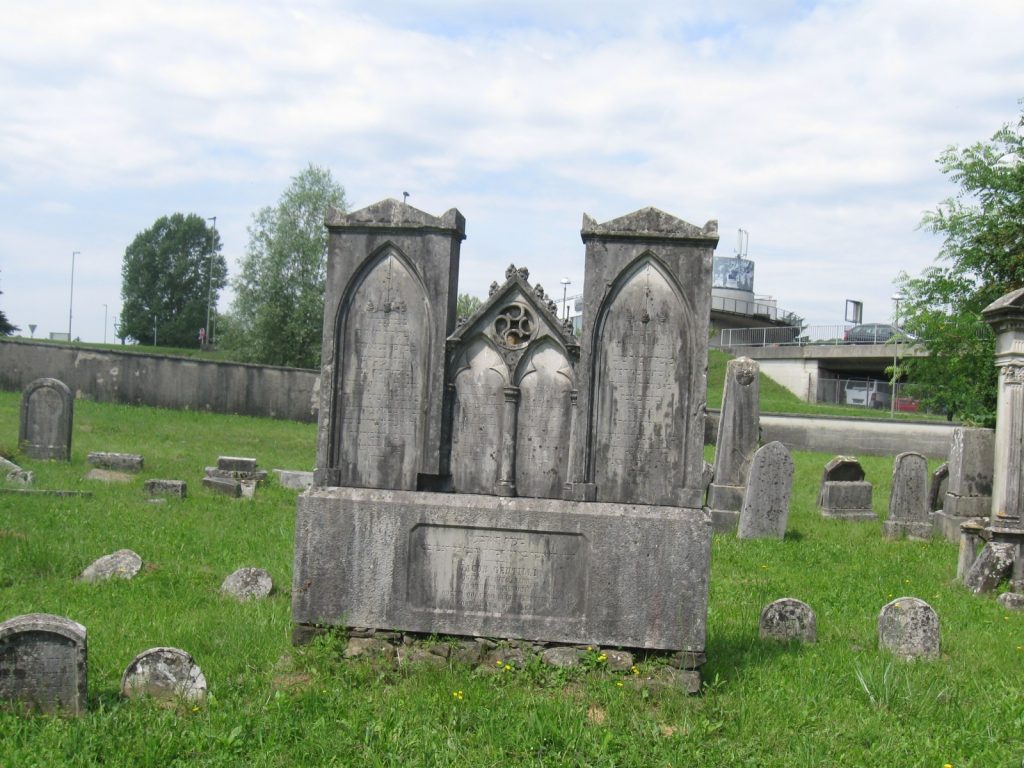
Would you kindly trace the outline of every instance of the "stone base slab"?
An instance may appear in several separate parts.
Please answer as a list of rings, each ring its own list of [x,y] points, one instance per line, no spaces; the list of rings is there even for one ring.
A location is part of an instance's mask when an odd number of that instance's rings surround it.
[[[934,533],[953,543],[958,543],[960,539],[961,530],[960,528],[961,524],[979,516],[970,516],[966,517],[949,515],[944,511],[936,511],[932,517]]]
[[[707,506],[712,509],[739,512],[743,505],[745,486],[735,486],[712,483],[708,486]]]
[[[711,541],[710,514],[701,509],[349,488],[313,488],[298,498],[292,616],[295,624],[367,627],[417,632],[682,651],[703,654],[705,647]]]
[[[909,539],[925,541],[931,539],[933,534],[933,527],[931,523],[925,522],[908,522],[891,520],[883,521],[883,533],[886,538],[891,539],[909,538]]]
[[[872,499],[873,485],[867,481],[827,481],[822,483],[819,495],[819,509],[823,517],[854,520],[872,520],[877,519],[872,507]]]
[[[944,502],[942,512],[951,517],[957,517],[965,520],[976,517],[987,517],[991,514],[992,496],[963,496],[947,493]]]
[[[724,533],[735,532],[738,528],[740,513],[738,510],[727,510],[710,508],[710,512],[712,520],[713,530],[717,533]]]

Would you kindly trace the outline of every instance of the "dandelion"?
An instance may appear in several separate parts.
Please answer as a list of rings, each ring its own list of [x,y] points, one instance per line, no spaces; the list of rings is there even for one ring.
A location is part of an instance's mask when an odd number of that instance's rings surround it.
[[[615,682],[617,687],[622,687],[624,686],[624,682],[622,680],[619,680]]]
[[[633,665],[631,668],[631,673],[634,675],[639,675],[639,670],[637,666]]]
[[[199,711],[199,707],[197,706],[193,706],[192,708],[192,712],[194,713]]]
[[[503,665],[503,661],[499,659],[500,660],[496,660],[496,666],[500,667]]]
[[[766,570],[768,569],[768,566],[766,565],[761,565],[761,569]]]
[[[504,664],[503,670],[507,672],[512,670],[513,669],[512,665],[505,663],[507,664]]]
[[[945,763],[943,766],[943,768],[954,768],[953,765],[949,763]]]
[[[457,690],[452,692],[453,698],[461,702],[464,698],[464,694],[462,690]]]
[[[606,654],[602,653],[597,657],[597,659],[598,663],[602,663],[606,662],[607,658]]]

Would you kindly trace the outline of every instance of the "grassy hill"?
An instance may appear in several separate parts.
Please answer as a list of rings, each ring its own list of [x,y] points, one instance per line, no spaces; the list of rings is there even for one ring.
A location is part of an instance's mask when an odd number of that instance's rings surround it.
[[[76,402],[73,459],[70,464],[14,459],[37,473],[36,487],[90,491],[91,498],[0,496],[0,620],[35,611],[66,615],[88,627],[90,712],[78,720],[0,713],[0,766],[323,766],[644,766],[1011,766],[1024,758],[1024,614],[1005,612],[992,597],[974,597],[954,582],[956,547],[945,542],[884,541],[880,522],[850,523],[820,518],[814,501],[825,455],[798,452],[788,536],[782,541],[745,541],[719,534],[713,544],[705,685],[702,695],[632,685],[633,678],[656,677],[664,659],[639,659],[636,676],[602,670],[555,670],[532,660],[522,669],[497,674],[453,663],[437,666],[342,660],[338,639],[292,649],[289,618],[295,493],[270,482],[251,500],[230,500],[201,488],[202,470],[222,454],[256,456],[263,468],[310,469],[314,460],[315,426],[290,422]],[[137,652],[162,644],[190,651],[209,679],[211,696],[204,706],[171,708],[119,699],[120,674]],[[904,594],[922,597],[938,611],[942,624],[942,657],[933,663],[902,663],[877,650],[876,623],[881,605]],[[783,596],[800,598],[817,611],[818,643],[810,646],[782,646],[758,640],[757,621],[764,604]],[[110,485],[84,479],[88,451],[133,451],[145,455],[145,471],[129,483]],[[135,580],[88,585],[74,578],[91,560],[123,547],[138,551],[147,565]],[[276,592],[262,603],[238,604],[217,595],[221,580],[241,566],[264,566],[275,578]],[[189,482],[189,498],[155,506],[143,498],[141,483],[149,477],[183,479]],[[887,508],[892,459],[868,456],[864,462],[880,519]],[[0,392],[0,452],[16,453],[19,395]]]

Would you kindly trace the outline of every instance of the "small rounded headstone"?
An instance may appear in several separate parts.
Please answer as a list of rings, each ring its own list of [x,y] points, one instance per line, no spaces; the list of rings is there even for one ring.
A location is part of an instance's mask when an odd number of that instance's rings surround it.
[[[127,698],[146,696],[161,700],[175,699],[193,703],[204,701],[207,690],[207,682],[200,668],[195,663],[191,655],[180,649],[168,647],[157,647],[145,651],[136,656],[125,670],[121,682],[121,694]]]
[[[1024,611],[1024,594],[1012,592],[1007,592],[1000,595],[997,599],[998,604],[1004,608],[1009,610]]]
[[[130,579],[138,574],[142,566],[142,558],[133,551],[128,549],[123,549],[98,559],[85,568],[79,576],[79,580],[91,583],[116,577],[126,579]]]
[[[273,588],[273,583],[270,574],[262,568],[244,567],[233,572],[222,582],[221,593],[235,598],[242,601],[265,598],[270,594]]]
[[[781,598],[769,604],[762,610],[759,622],[759,638],[786,642],[795,640],[807,643],[816,643],[816,616],[812,608],[802,601],[792,598]]]
[[[878,621],[879,644],[881,648],[907,660],[919,658],[934,659],[939,656],[940,636],[939,617],[929,604],[915,597],[900,597],[886,604],[881,610]]]

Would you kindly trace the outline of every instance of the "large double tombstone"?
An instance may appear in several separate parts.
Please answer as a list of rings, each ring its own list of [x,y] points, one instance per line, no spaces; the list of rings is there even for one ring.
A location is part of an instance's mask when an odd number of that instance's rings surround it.
[[[315,485],[298,500],[293,597],[295,640],[300,642],[323,627],[341,626],[681,651],[694,668],[704,659],[711,538],[710,514],[703,508],[703,428],[712,253],[719,239],[714,221],[700,229],[651,207],[600,225],[585,215],[581,234],[586,247],[584,324],[579,341],[563,323],[541,287],[529,285],[527,271],[510,267],[505,280],[469,320],[456,326],[457,273],[465,219],[454,209],[437,218],[391,199],[350,214],[332,213],[327,220],[330,240]]]

